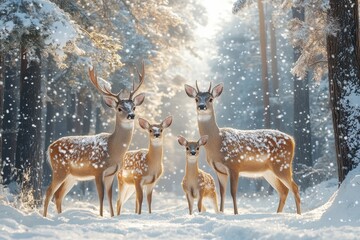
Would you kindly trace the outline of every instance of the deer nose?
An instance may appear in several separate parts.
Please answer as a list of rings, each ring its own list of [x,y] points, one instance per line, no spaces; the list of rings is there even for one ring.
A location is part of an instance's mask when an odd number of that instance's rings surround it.
[[[192,154],[190,155],[194,155],[192,156],[196,155],[196,152],[194,151],[189,152]]]
[[[198,106],[198,109],[201,110],[206,110],[206,108],[207,110],[206,105],[202,104]]]
[[[155,133],[154,136],[155,138],[159,138],[160,136],[160,134],[159,133]]]
[[[135,114],[131,113],[132,114],[128,114],[127,119],[132,120],[135,118]]]

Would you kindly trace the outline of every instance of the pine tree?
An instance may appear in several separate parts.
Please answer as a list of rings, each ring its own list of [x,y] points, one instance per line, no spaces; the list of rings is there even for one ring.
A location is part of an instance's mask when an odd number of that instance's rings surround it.
[[[3,106],[3,111],[2,134],[2,153],[1,158],[2,162],[1,167],[2,180],[5,184],[9,184],[13,179],[14,170],[15,164],[16,146],[17,126],[17,120],[19,100],[18,101],[19,81],[17,77],[16,70],[17,65],[11,53],[6,53],[8,54],[4,54],[4,61],[3,68],[4,74],[4,83]],[[16,50],[15,53],[19,53]]]
[[[39,205],[41,201],[43,153],[43,137],[42,133],[43,127],[42,114],[44,94],[41,92],[42,88],[41,60],[44,55],[51,54],[60,65],[66,57],[65,50],[76,52],[76,47],[75,42],[78,35],[78,29],[71,23],[69,18],[54,4],[47,0],[24,0],[22,1],[10,0],[0,2],[0,24],[2,27],[0,30],[0,44],[3,52],[9,51],[9,63],[15,61],[20,58],[20,80],[20,103],[19,107],[12,105],[12,114],[19,114],[18,119],[14,120],[12,124],[19,123],[17,136],[11,136],[13,140],[16,139],[16,153],[9,156],[9,163],[4,164],[9,170],[4,175],[8,183],[13,180],[17,181],[21,189],[21,193],[22,200],[27,202],[32,207]],[[20,49],[20,57],[15,55],[13,49]],[[18,65],[10,71],[16,72]]]
[[[300,185],[303,189],[307,188],[310,184],[310,179],[303,176],[310,176],[306,170],[313,166],[312,157],[311,133],[310,114],[309,91],[309,78],[307,75],[300,79],[296,76],[294,76],[294,135],[296,144],[295,159],[294,161],[295,165],[295,171]],[[293,18],[302,21],[306,20],[305,19],[305,13],[303,7],[292,8]],[[294,47],[294,62],[298,61],[298,60],[301,55],[301,51],[300,47]]]
[[[329,19],[334,22],[337,27],[337,31],[333,34],[328,35],[327,40],[328,61],[330,94],[332,108],[338,168],[339,182],[343,181],[349,171],[359,164],[360,158],[360,66],[359,17],[357,0],[346,0],[342,1],[334,0],[330,0]]]
[[[21,52],[20,107],[19,130],[17,138],[16,159],[15,168],[16,166],[15,180],[19,182],[22,187],[22,192],[31,194],[34,201],[29,202],[32,207],[41,205],[42,193],[42,162],[43,158],[42,143],[42,105],[41,82],[41,48],[35,48],[34,55],[29,56],[25,41],[30,40],[36,40],[37,37],[34,38],[31,36],[24,35],[23,38]],[[23,195],[27,197],[29,195]]]

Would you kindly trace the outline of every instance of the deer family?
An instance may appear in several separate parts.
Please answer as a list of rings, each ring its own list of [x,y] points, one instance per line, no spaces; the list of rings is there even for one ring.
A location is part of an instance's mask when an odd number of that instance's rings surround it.
[[[224,212],[224,206],[225,194],[228,178],[230,178],[230,186],[234,209],[234,214],[238,214],[236,198],[239,175],[247,177],[264,177],[269,183],[278,193],[280,198],[277,212],[282,212],[289,190],[294,193],[297,213],[301,215],[300,204],[300,196],[297,184],[294,181],[292,175],[292,163],[294,155],[295,143],[292,137],[282,132],[275,130],[264,129],[260,130],[240,130],[229,128],[219,128],[216,121],[214,109],[214,99],[220,96],[223,90],[222,82],[211,89],[211,83],[208,90],[204,92],[200,91],[196,81],[196,88],[185,84],[185,91],[188,96],[195,99],[196,103],[198,127],[200,135],[209,135],[208,143],[204,146],[206,151],[207,161],[215,171],[219,181],[221,202],[219,211]]]
[[[211,175],[199,169],[198,164],[198,159],[200,150],[200,146],[202,146],[206,144],[208,140],[208,136],[206,135],[200,138],[197,142],[193,141],[188,141],[182,136],[178,136],[178,143],[186,148],[186,160],[185,175],[182,181],[182,186],[186,196],[188,202],[189,212],[190,216],[192,214],[193,210],[194,199],[198,198],[198,212],[204,212],[205,208],[202,201],[205,197],[211,199],[213,206],[215,212],[218,213],[217,197],[214,180]]]
[[[151,124],[146,120],[142,118],[139,118],[139,124],[144,130],[148,131],[149,139],[149,144],[148,149],[143,149],[127,152],[124,157],[122,167],[118,173],[118,191],[119,189],[117,204],[117,215],[120,214],[122,206],[136,190],[136,206],[135,213],[141,214],[143,197],[143,187],[146,186],[147,201],[149,213],[151,213],[151,206],[153,189],[163,172],[163,130],[171,125],[172,121],[172,116],[168,116],[159,124]]]
[[[44,210],[43,214],[46,218],[49,202],[54,196],[58,214],[62,212],[61,207],[63,198],[69,191],[77,180],[86,180],[95,179],[98,194],[100,203],[100,215],[103,216],[104,187],[106,192],[110,207],[111,216],[114,215],[112,204],[112,185],[115,174],[121,166],[122,160],[132,138],[135,114],[135,108],[143,103],[146,94],[141,93],[134,97],[134,95],[143,83],[145,75],[144,63],[142,63],[142,73],[138,73],[140,82],[136,88],[133,81],[133,88],[128,98],[123,99],[120,96],[121,91],[117,94],[112,93],[107,86],[99,84],[97,77],[94,72],[94,69],[89,69],[90,80],[96,88],[103,96],[105,104],[116,111],[116,120],[115,129],[112,134],[106,133],[102,133],[90,136],[72,136],[60,138],[51,144],[48,149],[48,159],[52,169],[52,180],[47,190],[44,205]]]

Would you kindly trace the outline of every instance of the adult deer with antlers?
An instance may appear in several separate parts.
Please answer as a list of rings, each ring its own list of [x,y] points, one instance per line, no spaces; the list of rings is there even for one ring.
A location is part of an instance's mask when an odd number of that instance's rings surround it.
[[[134,82],[128,98],[122,99],[120,96],[121,91],[116,94],[112,93],[106,85],[100,85],[93,69],[89,69],[90,80],[96,88],[103,96],[105,104],[116,111],[116,117],[115,130],[111,133],[102,133],[90,136],[72,136],[60,138],[51,144],[48,149],[48,157],[52,170],[52,180],[47,190],[44,205],[44,210],[43,214],[46,218],[49,202],[54,196],[58,214],[61,213],[61,205],[63,198],[69,191],[77,180],[86,180],[95,179],[97,189],[100,203],[100,215],[103,216],[103,210],[104,188],[109,202],[111,216],[114,215],[112,204],[112,185],[115,174],[121,166],[122,160],[124,155],[128,149],[129,144],[132,138],[135,114],[135,108],[143,103],[146,94],[141,93],[134,97],[134,95],[143,83],[145,75],[144,63],[142,63],[142,73],[138,73],[140,82],[136,88]]]
[[[215,171],[217,175],[220,187],[220,194],[221,200],[220,207],[220,211],[224,212],[224,204],[225,194],[228,178],[230,178],[230,186],[234,209],[234,214],[238,214],[236,198],[239,175],[247,177],[264,177],[269,183],[278,193],[280,198],[277,212],[282,212],[288,194],[289,188],[293,193],[295,198],[297,213],[301,214],[300,205],[300,197],[298,187],[294,181],[292,175],[292,163],[294,155],[295,142],[292,137],[282,132],[275,130],[264,129],[258,130],[240,130],[229,128],[219,128],[216,122],[213,103],[215,98],[219,97],[223,90],[223,83],[219,84],[211,90],[211,83],[208,90],[204,92],[200,91],[196,81],[196,88],[185,84],[185,91],[188,96],[195,99],[196,103],[198,126],[200,135],[209,135],[208,143],[204,146],[206,150],[207,160],[209,164]]]

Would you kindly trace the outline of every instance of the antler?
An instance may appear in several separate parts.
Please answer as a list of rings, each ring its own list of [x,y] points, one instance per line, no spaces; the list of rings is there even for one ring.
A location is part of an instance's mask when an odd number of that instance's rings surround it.
[[[197,92],[200,92],[198,85],[197,79],[196,81],[196,88]],[[212,85],[211,81],[210,84],[208,91],[210,93]]]
[[[139,81],[140,81],[137,87],[135,89],[135,84],[133,79],[133,89],[130,93],[129,99],[130,101],[137,90],[138,90],[143,83],[144,82],[145,74],[144,61],[142,61],[142,69],[141,74],[136,68],[139,77]]]
[[[210,93],[212,85],[211,81],[210,84],[208,91]]]
[[[89,73],[90,79],[93,84],[96,88],[97,89],[103,94],[108,96],[112,96],[113,97],[118,98],[118,97],[120,93],[116,94],[112,93],[104,84],[104,86],[100,86],[96,75],[95,74],[94,68],[90,69],[89,67]]]

